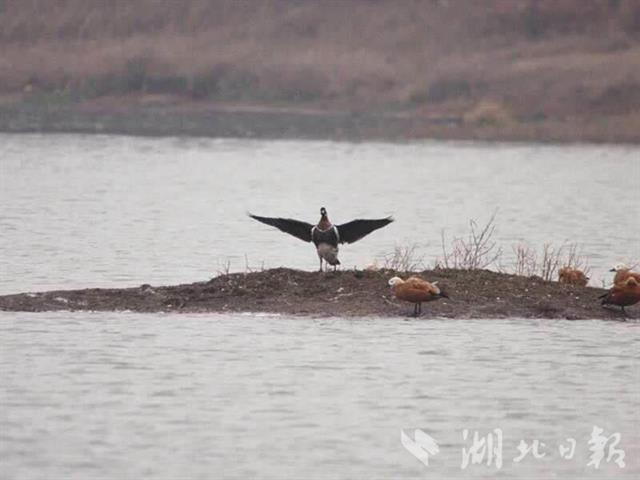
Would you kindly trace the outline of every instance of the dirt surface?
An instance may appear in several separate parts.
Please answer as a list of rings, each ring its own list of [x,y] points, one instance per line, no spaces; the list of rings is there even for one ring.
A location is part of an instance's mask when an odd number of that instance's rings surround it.
[[[91,289],[29,293],[0,296],[0,311],[34,311],[75,310],[155,312],[265,312],[306,316],[364,317],[368,316],[407,317],[413,312],[413,305],[395,300],[386,282],[394,275],[407,276],[390,270],[370,271],[348,270],[328,273],[310,272],[279,268],[259,272],[228,274],[216,277],[209,281],[175,286],[157,286],[143,285],[137,288],[115,289]],[[436,270],[418,274],[429,281],[436,281],[452,298],[423,304],[422,317],[482,318],[609,319],[621,320],[625,318],[619,310],[602,308],[597,297],[605,291],[597,288],[562,285],[534,277],[530,278],[485,271]],[[637,306],[629,309],[627,318],[640,318]]]
[[[309,110],[294,108],[283,109],[267,107],[248,109],[241,105],[223,106],[213,103],[202,105],[188,104],[145,106],[127,98],[111,100],[109,106],[88,103],[56,105],[13,101],[3,103],[0,98],[0,132],[13,133],[61,133],[110,134],[144,136],[186,136],[226,138],[273,139],[301,139],[351,141],[400,141],[430,139],[490,141],[625,143],[640,144],[640,114],[599,116],[567,120],[550,119],[515,118],[507,124],[467,122],[461,115],[437,114],[424,114],[417,112],[351,112],[339,110]]]

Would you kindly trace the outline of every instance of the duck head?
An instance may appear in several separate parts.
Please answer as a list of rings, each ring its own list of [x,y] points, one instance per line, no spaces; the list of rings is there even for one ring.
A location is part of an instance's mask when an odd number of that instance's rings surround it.
[[[320,212],[322,218],[326,218],[327,216],[327,212],[325,208],[326,207],[321,207]]]
[[[389,279],[388,284],[392,289],[398,285],[399,285],[405,282],[399,277],[396,276]]]
[[[617,264],[609,271],[612,272],[627,271],[631,268],[627,265],[623,263],[619,263]]]

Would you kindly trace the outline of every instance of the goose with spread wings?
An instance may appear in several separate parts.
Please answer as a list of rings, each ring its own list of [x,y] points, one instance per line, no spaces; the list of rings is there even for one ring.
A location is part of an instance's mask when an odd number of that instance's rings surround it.
[[[321,217],[317,225],[293,219],[283,218],[263,217],[249,213],[250,217],[260,222],[277,228],[306,242],[314,242],[320,262],[320,272],[323,268],[323,260],[328,264],[334,266],[334,270],[341,263],[338,259],[338,243],[352,243],[357,241],[374,231],[394,222],[392,216],[380,219],[358,219],[339,225],[333,225],[328,217],[326,209],[322,207],[320,211]]]

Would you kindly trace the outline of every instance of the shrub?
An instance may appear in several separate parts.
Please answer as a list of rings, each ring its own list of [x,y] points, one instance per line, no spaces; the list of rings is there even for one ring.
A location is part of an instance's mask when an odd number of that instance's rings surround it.
[[[487,100],[483,100],[478,103],[469,111],[464,114],[463,119],[464,123],[479,126],[503,126],[513,123],[513,117],[504,105],[495,101]]]
[[[417,253],[417,245],[414,244],[409,246],[396,246],[393,253],[384,257],[384,268],[401,272],[408,272],[420,270],[424,268],[424,256]]]
[[[437,80],[430,85],[427,91],[426,98],[429,102],[437,103],[452,99],[469,96],[472,90],[471,85],[467,80],[458,78],[446,77]]]
[[[565,243],[557,247],[548,242],[544,244],[539,255],[534,248],[525,243],[519,243],[512,248],[515,255],[513,273],[517,275],[531,276],[536,275],[547,281],[551,281],[556,280],[558,272],[560,268],[567,267],[580,270],[588,276],[590,269],[587,258],[580,250],[578,244],[574,243]]]
[[[532,276],[536,273],[537,267],[537,255],[535,250],[523,242],[512,247],[515,256],[514,263],[514,274],[524,276]]]
[[[495,220],[497,212],[494,212],[484,226],[480,227],[474,219],[469,222],[469,232],[466,238],[458,237],[454,238],[452,242],[449,250],[447,250],[445,239],[444,230],[441,235],[442,259],[438,259],[437,263],[445,268],[450,268],[468,270],[484,269],[498,262],[502,255],[502,248],[498,246],[496,242],[493,238],[495,231]]]

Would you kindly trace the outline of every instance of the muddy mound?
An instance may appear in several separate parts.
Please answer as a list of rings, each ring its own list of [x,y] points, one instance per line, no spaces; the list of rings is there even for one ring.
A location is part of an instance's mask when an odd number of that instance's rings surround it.
[[[407,274],[390,270],[360,271],[351,270],[323,273],[279,268],[259,272],[227,274],[216,277],[208,281],[174,286],[159,286],[143,285],[136,288],[114,289],[89,289],[8,295],[0,297],[0,310],[15,311],[85,310],[108,311],[129,310],[139,312],[266,312],[299,315],[322,316],[375,316],[398,317],[408,316],[412,311],[412,305],[395,300],[387,284],[388,279],[396,274],[406,278]],[[601,289],[564,285],[534,277],[530,278],[485,271],[436,270],[417,273],[428,281],[438,281],[451,297],[423,305],[423,317],[472,318],[503,318],[507,317],[583,319],[587,318],[620,319],[624,318],[619,311],[602,308],[597,297],[605,291]],[[637,307],[630,309],[630,317],[638,318]]]

